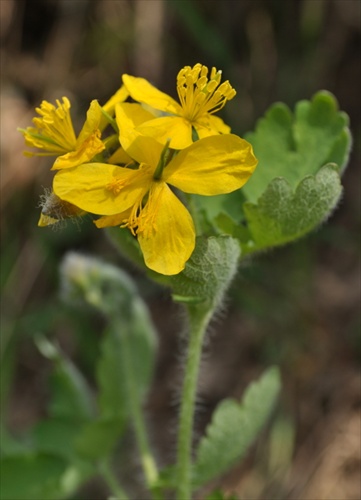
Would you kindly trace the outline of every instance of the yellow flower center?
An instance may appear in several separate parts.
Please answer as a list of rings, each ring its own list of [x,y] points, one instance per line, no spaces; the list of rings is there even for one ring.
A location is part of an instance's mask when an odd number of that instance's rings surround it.
[[[148,191],[142,194],[133,206],[128,219],[124,223],[122,227],[128,227],[135,237],[141,233],[144,238],[150,238],[155,230],[157,232],[157,215],[160,205],[159,196],[156,195],[153,188],[154,184],[161,181],[153,181]]]
[[[135,187],[136,184],[140,187],[138,199],[132,205],[128,219],[124,219],[122,227],[128,227],[134,236],[141,232],[146,235],[150,235],[152,230],[156,229],[155,221],[158,205],[157,198],[154,194],[153,186],[159,181],[153,178],[155,168],[142,162],[138,170],[132,171],[132,176],[122,177],[117,177],[116,174],[105,187],[108,190],[115,196],[119,195],[123,190],[129,186]]]
[[[159,190],[157,196],[151,186],[146,204],[140,211],[137,220],[137,236],[140,232],[144,238],[150,238],[154,232],[158,230],[157,223],[157,216],[160,206],[160,201]],[[157,182],[162,182],[160,181],[154,181]]]
[[[40,133],[50,141],[61,148],[65,152],[73,151],[76,147],[76,138],[70,114],[70,101],[65,97],[63,97],[63,104],[58,100],[56,100],[57,107],[47,101],[43,101],[36,111],[40,116],[33,119],[33,122]]]
[[[127,169],[126,172],[133,174],[125,177],[114,175],[110,182],[104,187],[115,195],[118,195],[125,187],[134,183],[138,180],[143,178],[147,176],[149,177],[151,173],[151,167],[145,164],[140,164],[138,170],[133,170],[127,168],[132,164],[128,163],[125,167],[122,167],[122,170]]]
[[[125,186],[129,184],[129,179],[121,179],[114,177],[113,178],[106,186],[105,186],[107,190],[111,191],[113,195],[118,195]]]
[[[200,116],[208,113],[212,114],[224,107],[225,103],[236,95],[236,91],[233,89],[228,80],[220,84],[221,78],[221,71],[218,71],[213,67],[210,74],[210,78],[207,77],[208,73],[208,68],[198,63],[192,68],[188,66],[184,67],[178,74],[177,79],[177,89],[179,97],[184,113],[184,117],[192,123],[196,121]]]

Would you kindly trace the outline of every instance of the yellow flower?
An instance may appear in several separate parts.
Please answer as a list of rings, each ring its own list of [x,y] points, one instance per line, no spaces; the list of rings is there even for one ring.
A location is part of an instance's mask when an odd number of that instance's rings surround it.
[[[136,129],[143,134],[151,136],[164,144],[168,138],[172,138],[170,146],[175,149],[182,149],[192,144],[192,132],[196,131],[198,138],[202,138],[223,133],[230,133],[230,128],[218,117],[213,115],[222,108],[231,99],[236,95],[236,91],[232,88],[228,81],[221,83],[221,71],[217,71],[213,66],[208,79],[208,68],[198,63],[193,68],[186,66],[177,75],[177,88],[180,104],[171,97],[152,86],[147,80],[123,74],[123,81],[130,95],[134,100],[148,105],[169,115],[157,118],[143,124]]]
[[[34,147],[42,152],[26,152],[25,154],[29,156],[58,156],[54,163],[52,169],[60,169],[72,167],[89,161],[106,148],[100,138],[100,133],[99,126],[102,116],[101,108],[96,99],[92,101],[87,112],[87,117],[79,136],[76,138],[70,113],[70,109],[71,105],[69,99],[63,96],[63,102],[56,100],[56,106],[44,100],[36,111],[41,116],[33,118],[34,127],[29,127],[26,129],[18,129],[23,133],[27,146]]]
[[[185,192],[203,195],[213,195],[231,192],[241,187],[249,178],[257,164],[250,144],[235,135],[229,134],[220,136],[208,137],[198,141],[171,157],[173,152],[150,137],[138,135],[131,144],[131,148],[125,150],[140,165],[137,170],[101,163],[84,164],[72,169],[59,171],[54,178],[54,191],[57,196],[87,212],[105,216],[113,216],[108,219],[109,225],[116,223],[128,227],[137,238],[143,253],[146,265],[158,273],[169,275],[177,274],[183,269],[195,246],[195,229],[191,215],[173,191],[170,186],[177,188]],[[97,224],[101,227],[108,224],[104,219]]]

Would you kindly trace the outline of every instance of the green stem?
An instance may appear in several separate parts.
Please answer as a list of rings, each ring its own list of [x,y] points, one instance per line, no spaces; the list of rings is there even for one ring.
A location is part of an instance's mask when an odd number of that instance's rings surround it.
[[[192,491],[191,480],[191,461],[193,426],[195,402],[197,386],[204,336],[213,311],[209,310],[198,309],[196,305],[188,306],[190,328],[188,349],[186,363],[184,370],[185,374],[182,393],[180,419],[178,433],[177,462],[177,500],[190,500]]]
[[[101,475],[107,484],[112,493],[116,498],[118,500],[129,500],[129,498],[120,485],[109,464],[105,460],[99,464],[99,471]]]
[[[149,445],[145,422],[143,416],[141,401],[136,376],[134,372],[134,364],[132,358],[132,352],[129,344],[128,333],[122,327],[122,322],[120,318],[116,324],[119,329],[123,330],[119,336],[121,340],[122,344],[121,348],[123,365],[126,376],[126,380],[128,391],[128,399],[130,407],[130,412],[137,442],[141,458],[141,462],[143,470],[148,487],[152,493],[154,500],[159,499],[155,486],[158,479],[158,470]]]

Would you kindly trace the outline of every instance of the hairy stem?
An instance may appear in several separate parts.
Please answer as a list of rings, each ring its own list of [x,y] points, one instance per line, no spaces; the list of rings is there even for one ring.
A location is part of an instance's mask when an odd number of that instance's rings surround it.
[[[190,331],[189,336],[189,341],[186,364],[184,369],[185,373],[182,392],[181,407],[178,435],[177,460],[177,500],[190,500],[192,492],[191,460],[194,413],[197,386],[204,336],[213,311],[200,309],[194,305],[188,307]]]

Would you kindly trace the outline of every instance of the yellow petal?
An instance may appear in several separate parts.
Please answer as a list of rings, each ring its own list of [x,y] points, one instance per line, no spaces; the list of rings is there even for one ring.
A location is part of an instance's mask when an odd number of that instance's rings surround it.
[[[54,177],[53,185],[54,193],[63,200],[67,201],[88,212],[100,215],[115,215],[129,208],[137,201],[143,197],[149,187],[151,180],[151,175],[148,171],[132,170],[107,164],[97,163],[81,164],[73,169],[60,170]]]
[[[91,103],[89,108],[87,112],[86,120],[79,135],[77,139],[77,148],[82,144],[99,129],[100,122],[102,117],[102,113],[101,108],[97,100],[93,100]]]
[[[152,114],[144,109],[140,104],[124,103],[116,105],[116,119],[120,134],[119,139],[122,146],[127,153],[133,158],[140,163],[145,163],[147,156],[146,152],[136,146],[133,151],[132,146],[133,144],[142,134],[135,128],[139,125],[154,118]],[[157,165],[159,157],[155,160]]]
[[[141,215],[145,222],[144,227],[140,224],[137,234],[139,243],[143,253],[146,265],[151,269],[161,274],[168,275],[172,275],[177,274],[183,270],[187,261],[193,252],[195,244],[195,231],[193,221],[188,211],[171,190],[164,182],[153,182],[147,204],[143,210]]]
[[[226,125],[222,119],[216,116],[210,114],[206,114],[208,115],[203,116],[196,121],[193,125],[197,132],[200,139],[206,137],[213,135],[217,135],[221,133],[224,134],[230,133],[231,128],[227,125]]]
[[[101,108],[97,101],[93,99],[87,112],[87,117],[85,122],[76,142],[76,146],[74,150],[67,153],[57,158],[52,166],[52,170],[56,170],[74,167],[90,160],[105,149],[105,145],[101,140],[99,126],[102,115]]]
[[[132,158],[126,153],[122,147],[120,147],[115,151],[109,159],[108,162],[110,164],[117,165],[122,164],[126,165],[133,162]]]
[[[150,115],[151,114],[140,107],[141,106],[126,103],[116,106],[116,117],[120,132],[120,143],[128,155],[139,163],[144,163],[150,165],[155,169],[159,161],[163,149],[163,145],[151,137],[148,137],[139,132],[137,128],[133,128],[137,122]]]
[[[243,186],[255,169],[258,162],[253,153],[251,144],[235,135],[227,134],[207,137],[196,142],[188,148],[180,151],[164,170],[163,180],[185,192],[203,195],[216,195],[231,192]]]
[[[187,147],[193,143],[192,136],[192,128],[190,123],[184,118],[175,116],[167,116],[153,119],[144,123],[136,128],[137,131],[144,135],[151,136],[162,144],[166,143],[168,139],[171,139],[170,147],[176,149],[182,149]]]
[[[123,84],[117,91],[103,106],[103,108],[109,115],[114,116],[115,108],[116,104],[123,102],[128,98],[129,94],[127,90]]]
[[[95,132],[84,142],[80,145],[78,149],[74,151],[58,157],[55,161],[51,169],[52,170],[56,170],[65,169],[77,166],[87,162],[93,158],[99,153],[104,150],[105,147],[103,143],[99,138],[99,134]]]
[[[124,128],[124,126],[122,123],[122,119],[127,120],[129,125],[134,128],[149,120],[156,118],[151,112],[145,109],[142,105],[135,103],[119,103],[116,107],[116,115],[118,115],[121,111],[120,116],[117,116],[117,122],[119,129]],[[126,130],[122,131],[126,133]]]
[[[178,115],[182,113],[182,108],[175,100],[152,85],[145,79],[131,76],[124,73],[123,78],[123,82],[132,98],[139,102],[145,103],[156,109],[166,112]]]
[[[122,225],[125,220],[128,219],[131,211],[131,209],[128,209],[118,214],[113,215],[109,216],[104,216],[94,221],[94,225],[95,224],[97,228],[102,228],[114,226],[118,226]]]

